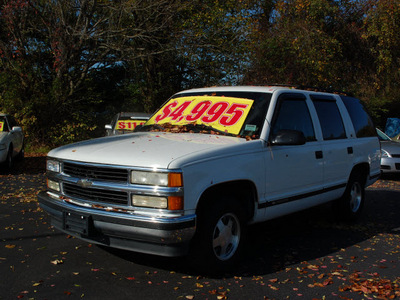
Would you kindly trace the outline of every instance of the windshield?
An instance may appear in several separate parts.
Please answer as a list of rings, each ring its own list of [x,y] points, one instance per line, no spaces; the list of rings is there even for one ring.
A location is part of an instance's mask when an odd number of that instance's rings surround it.
[[[145,123],[147,119],[143,118],[129,117],[121,117],[117,122],[115,128],[115,129],[119,131],[123,131],[128,130],[133,131],[137,126],[145,124]]]
[[[213,134],[222,134],[236,136],[253,139],[258,139],[263,125],[271,97],[270,93],[250,92],[234,92],[230,92],[200,93],[184,93],[176,95],[166,102],[139,130],[144,131],[194,132]]]
[[[0,116],[0,132],[7,131],[6,121],[4,117]]]
[[[391,141],[391,138],[381,131],[382,130],[376,129],[376,132],[377,130],[379,140],[384,141]]]

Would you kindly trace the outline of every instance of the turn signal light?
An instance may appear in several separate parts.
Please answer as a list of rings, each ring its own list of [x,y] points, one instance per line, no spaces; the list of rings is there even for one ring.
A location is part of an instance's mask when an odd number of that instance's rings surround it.
[[[182,173],[169,173],[168,180],[168,186],[171,187],[181,187],[183,186],[183,182]]]

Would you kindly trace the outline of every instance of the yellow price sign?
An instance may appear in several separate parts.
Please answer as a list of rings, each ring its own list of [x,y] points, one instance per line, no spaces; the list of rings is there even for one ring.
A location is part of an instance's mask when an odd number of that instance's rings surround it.
[[[116,129],[119,130],[134,130],[138,125],[142,125],[147,121],[141,120],[135,120],[131,119],[133,120],[118,120],[117,124],[116,125]]]
[[[1,121],[0,124],[0,131],[1,133],[4,129],[4,121]]]
[[[155,114],[149,120],[146,125],[157,124],[162,124],[169,123],[173,125],[184,125],[192,123],[210,126],[218,130],[234,134],[238,134],[249,112],[254,101],[249,99],[229,97],[211,96],[191,96],[187,97],[175,98],[169,101]]]

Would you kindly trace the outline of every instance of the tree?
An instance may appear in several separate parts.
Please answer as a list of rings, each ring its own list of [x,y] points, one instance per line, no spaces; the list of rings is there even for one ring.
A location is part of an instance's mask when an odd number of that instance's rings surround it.
[[[261,23],[254,35],[257,42],[253,48],[252,64],[245,77],[245,82],[250,83],[263,84],[277,82],[281,83],[307,85],[346,91],[355,94],[364,100],[378,124],[384,123],[389,110],[399,109],[398,99],[399,87],[400,38],[398,34],[400,27],[400,2],[393,0],[381,0],[377,1],[367,0],[282,0],[270,1],[266,0],[264,14],[260,19]]]
[[[97,108],[107,100],[95,97],[88,92],[102,94],[90,88],[100,72],[107,73],[122,66],[126,59],[135,59],[160,53],[160,48],[153,52],[150,48],[142,49],[142,43],[156,44],[165,37],[159,35],[171,19],[172,15],[178,7],[178,2],[165,0],[149,1],[138,1],[124,0],[115,2],[111,1],[79,0],[9,0],[2,2],[1,16],[2,28],[0,47],[3,89],[1,105],[9,111],[19,114],[32,140],[38,143],[59,140],[59,135],[81,136],[88,137],[88,132],[93,131],[94,127],[91,123]],[[161,49],[162,53],[172,49]]]
[[[122,109],[152,111],[174,92],[182,88],[237,81],[248,56],[245,44],[253,23],[252,15],[256,12],[256,0],[239,1],[197,0],[191,2],[175,0],[96,0],[0,0],[1,8],[0,51],[2,72],[0,76],[0,108],[17,115],[22,121],[31,142],[59,144],[92,136],[98,113]]]

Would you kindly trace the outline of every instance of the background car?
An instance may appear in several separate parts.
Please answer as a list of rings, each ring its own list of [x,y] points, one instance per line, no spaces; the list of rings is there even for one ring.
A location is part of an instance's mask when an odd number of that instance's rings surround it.
[[[382,155],[381,162],[381,171],[384,173],[391,173],[400,172],[400,143],[392,140],[390,137],[380,130],[378,128],[377,131],[381,144],[381,151]]]
[[[150,118],[151,114],[134,112],[122,112],[115,115],[111,122],[111,124],[105,125],[106,132],[106,136],[116,135],[120,134],[129,133],[133,131],[138,125],[142,125]]]
[[[22,159],[24,156],[24,136],[23,131],[21,127],[17,125],[17,123],[13,117],[9,115],[0,113],[0,163],[2,169],[10,170],[12,167],[15,159]]]

